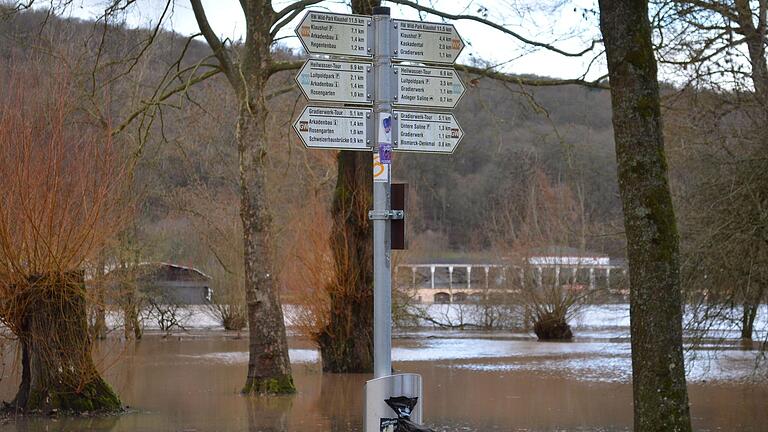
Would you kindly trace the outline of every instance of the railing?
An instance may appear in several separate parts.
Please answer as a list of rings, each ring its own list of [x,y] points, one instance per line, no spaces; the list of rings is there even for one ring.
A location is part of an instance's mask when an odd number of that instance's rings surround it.
[[[576,289],[612,288],[611,273],[620,273],[621,278],[626,277],[626,270],[623,266],[606,264],[604,262],[564,264],[541,262],[536,265],[517,266],[495,263],[439,263],[401,264],[395,267],[395,278],[397,289],[409,289],[414,292],[418,291],[419,297],[427,297],[434,298],[436,302],[454,301],[454,295],[459,299],[475,297],[489,291],[509,291],[508,277],[518,277],[521,284],[525,281],[526,275],[533,276],[537,284],[541,285],[545,279],[549,283],[556,282],[561,285]]]

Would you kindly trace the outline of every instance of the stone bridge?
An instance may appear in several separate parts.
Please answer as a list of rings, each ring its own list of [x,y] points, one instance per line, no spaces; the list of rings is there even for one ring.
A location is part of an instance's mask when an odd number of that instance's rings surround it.
[[[570,255],[546,255],[532,256],[523,260],[519,265],[511,264],[512,260],[456,260],[432,261],[398,264],[395,269],[394,280],[398,289],[403,289],[419,301],[425,303],[448,303],[484,300],[518,290],[527,281],[539,286],[556,283],[568,289],[607,289],[621,294],[625,294],[623,281],[626,277],[626,268],[622,260],[612,260],[606,256],[594,255],[572,254]]]

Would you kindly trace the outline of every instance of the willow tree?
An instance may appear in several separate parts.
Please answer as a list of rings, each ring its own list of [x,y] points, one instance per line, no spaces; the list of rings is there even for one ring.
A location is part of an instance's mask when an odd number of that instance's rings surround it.
[[[126,212],[122,198],[125,184],[124,165],[113,148],[108,132],[101,127],[91,127],[72,109],[72,87],[64,74],[26,69],[23,75],[11,73],[0,92],[0,237],[0,320],[19,339],[22,373],[18,392],[9,409],[24,411],[57,409],[70,412],[121,410],[120,400],[100,375],[91,355],[92,341],[89,333],[86,305],[89,292],[86,288],[84,269],[98,257],[99,250],[115,235]]]
[[[600,0],[600,26],[605,44],[611,91],[619,186],[623,209],[630,277],[630,322],[633,376],[634,431],[690,431],[691,427],[682,348],[682,298],[680,278],[679,241],[669,185],[662,127],[657,67],[652,44],[647,0]]]
[[[217,67],[225,76],[237,99],[238,113],[235,144],[238,152],[240,199],[240,212],[243,228],[245,285],[249,333],[249,361],[244,393],[290,393],[295,391],[289,362],[287,341],[275,271],[272,219],[267,200],[267,162],[268,154],[267,125],[268,111],[266,89],[270,76],[283,69],[272,58],[271,48],[278,31],[299,14],[305,6],[316,3],[321,0],[306,0],[294,3],[277,12],[268,0],[241,0],[240,4],[246,21],[245,38],[241,45],[235,46],[223,43],[210,26],[201,0],[190,0],[200,32],[210,46],[218,63]]]
[[[333,256],[334,271],[330,283],[325,288],[328,295],[329,309],[327,321],[317,334],[316,339],[321,352],[324,371],[341,373],[348,372],[371,372],[373,367],[373,276],[372,227],[368,219],[368,212],[372,207],[372,160],[369,152],[340,151],[337,156],[337,176],[331,210],[333,223],[331,228],[330,245]],[[352,0],[352,13],[372,16],[374,6],[380,5],[380,0]]]

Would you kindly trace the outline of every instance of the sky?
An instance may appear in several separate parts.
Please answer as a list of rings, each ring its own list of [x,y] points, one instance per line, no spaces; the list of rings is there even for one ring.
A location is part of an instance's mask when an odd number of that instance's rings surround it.
[[[596,9],[595,2],[590,0],[552,1],[518,0],[432,0],[428,3],[422,0],[421,3],[449,13],[478,15],[479,10],[487,11],[487,19],[503,25],[529,39],[552,44],[565,51],[577,52],[589,46],[592,40],[599,37],[596,15],[584,11]],[[421,14],[411,8],[395,5],[385,1],[383,5],[392,7],[391,17],[396,18],[437,22],[449,22],[454,24],[467,45],[458,59],[458,63],[471,64],[477,59],[507,73],[530,74],[559,78],[579,78],[586,73],[586,79],[595,79],[607,73],[602,56],[589,66],[593,58],[601,52],[591,52],[583,57],[572,58],[541,49],[535,50],[510,36],[481,24],[469,21],[448,21],[436,16]],[[244,17],[237,0],[202,0],[213,30],[222,37],[234,40],[242,38],[244,29]],[[164,0],[138,0],[124,18],[129,27],[149,27],[159,19],[165,5]],[[180,0],[175,3],[165,27],[183,35],[190,35],[199,32],[189,1]],[[105,0],[76,0],[66,13],[79,18],[92,19],[103,12]],[[293,32],[303,14],[279,32],[280,43],[297,50],[302,47]],[[340,13],[350,13],[349,4],[343,1],[325,1],[311,9]],[[273,7],[277,10],[290,4],[292,0],[274,0]],[[551,5],[568,3],[560,8]]]

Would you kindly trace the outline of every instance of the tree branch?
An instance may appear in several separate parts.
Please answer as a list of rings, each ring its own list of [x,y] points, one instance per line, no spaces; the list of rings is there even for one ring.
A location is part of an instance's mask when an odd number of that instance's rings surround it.
[[[539,78],[530,78],[511,74],[507,74],[489,69],[458,64],[454,66],[457,71],[478,75],[492,79],[526,86],[537,87],[557,86],[566,85],[576,85],[598,89],[610,89],[609,85],[603,81],[606,76],[603,76],[593,81],[589,81],[582,79],[561,79]]]
[[[555,86],[566,85],[578,85],[591,88],[602,89],[610,89],[609,85],[603,82],[605,75],[593,81],[589,81],[584,79],[560,79],[538,78],[529,78],[495,71],[490,68],[483,68],[459,64],[455,64],[454,68],[458,71],[469,73],[501,81],[535,87]],[[303,61],[285,61],[273,63],[269,73],[271,75],[282,71],[295,70],[300,69],[304,63]]]
[[[166,92],[154,100],[147,102],[142,102],[143,106],[139,109],[135,111],[124,121],[116,128],[113,130],[112,135],[116,135],[122,131],[134,120],[151,106],[156,105],[166,100],[172,96],[181,92],[188,90],[190,86],[201,82],[222,72],[222,70],[217,68],[218,69],[213,69],[196,77],[191,78],[184,83]]]
[[[455,20],[465,20],[477,22],[483,24],[513,37],[526,44],[544,49],[569,57],[579,57],[594,49],[599,40],[593,40],[590,46],[579,52],[567,52],[546,43],[534,41],[527,38],[501,25],[485,19],[476,16],[463,14],[451,14],[407,0],[389,0],[390,2],[411,7],[417,10],[445,18]]]
[[[200,0],[190,0],[196,20],[200,30],[220,64],[221,69],[235,89],[239,89],[241,84],[235,74],[235,67],[232,60],[229,55],[225,46],[211,28]]]
[[[304,63],[304,61],[278,61],[271,64],[267,75],[270,76],[282,71],[295,70],[300,69]]]
[[[726,6],[724,2],[712,2],[700,0],[674,0],[674,3],[683,6],[691,5],[697,7],[717,13],[735,22],[738,22],[738,17],[734,11],[727,6]]]
[[[287,6],[283,9],[277,12],[271,27],[272,27],[271,34],[275,34],[307,7],[321,2],[322,0],[301,0]],[[290,14],[288,19],[284,20],[282,19]]]

